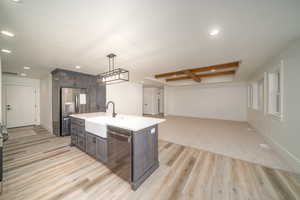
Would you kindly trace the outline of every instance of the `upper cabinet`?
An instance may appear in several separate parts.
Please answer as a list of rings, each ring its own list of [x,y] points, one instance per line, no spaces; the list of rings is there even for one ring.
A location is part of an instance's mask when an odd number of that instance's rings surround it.
[[[106,110],[105,103],[106,105],[106,85],[97,83],[97,77],[93,75],[85,74],[77,72],[60,69],[55,69],[52,73],[52,109],[53,127],[53,131],[55,135],[59,135],[60,127],[60,89],[64,87],[77,88],[83,88],[87,89],[87,100],[88,108],[87,112],[105,112]]]

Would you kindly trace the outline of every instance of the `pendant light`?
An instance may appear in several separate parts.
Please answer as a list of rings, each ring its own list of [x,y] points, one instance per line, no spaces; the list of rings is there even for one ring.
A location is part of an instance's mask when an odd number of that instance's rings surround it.
[[[98,82],[100,82],[108,84],[120,83],[121,82],[129,81],[129,71],[122,68],[116,68],[115,70],[115,59],[116,55],[112,53],[108,55],[107,55],[109,62],[109,70],[105,72],[98,75]]]

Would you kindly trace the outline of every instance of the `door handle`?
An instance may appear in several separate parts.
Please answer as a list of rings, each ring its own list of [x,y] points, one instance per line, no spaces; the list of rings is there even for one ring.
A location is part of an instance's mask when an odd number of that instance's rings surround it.
[[[76,94],[75,99],[75,113],[78,113],[79,112],[78,105],[78,96]]]

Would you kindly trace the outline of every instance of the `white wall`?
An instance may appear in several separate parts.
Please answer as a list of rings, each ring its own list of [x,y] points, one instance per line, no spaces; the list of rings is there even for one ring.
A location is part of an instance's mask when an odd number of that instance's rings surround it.
[[[247,89],[245,83],[240,83],[236,84],[230,84],[198,86],[176,87],[165,87],[165,113],[169,115],[185,116],[194,117],[204,118],[219,119],[227,120],[246,121],[247,97]]]
[[[107,102],[111,100],[115,102],[116,110],[116,112],[121,114],[142,115],[143,113],[143,88],[141,84],[128,82],[124,82],[124,83],[115,84],[111,85],[107,85],[106,92],[107,98]],[[111,104],[107,112],[112,112],[112,107]]]
[[[267,114],[261,111],[250,108],[248,110],[248,122],[264,136],[265,136],[277,151],[281,153],[296,171],[300,172],[300,149],[299,145],[300,137],[300,116],[299,118],[300,110],[300,94],[299,89],[300,81],[299,77],[300,73],[300,39],[299,41],[294,42],[292,46],[272,60],[254,75],[251,81],[256,81],[264,77],[264,72],[272,71],[274,67],[278,66],[281,61],[283,61],[283,83],[284,81],[283,90],[283,117],[281,122],[279,119]]]
[[[159,90],[159,98],[160,100],[159,113],[164,113],[164,89],[162,88],[160,89]]]
[[[52,133],[52,80],[51,73],[50,75],[40,80],[40,103],[41,101],[40,110],[40,124],[50,132]]]
[[[37,104],[36,111],[36,125],[39,125],[40,123],[40,80],[38,79],[34,79],[21,77],[15,76],[6,75],[2,76],[2,85],[3,93],[2,104],[3,116],[2,114],[3,119],[2,119],[4,124],[6,124],[5,110],[3,108],[5,107],[6,103],[5,101],[6,97],[5,98],[6,90],[6,85],[18,85],[34,87],[36,90],[36,106]]]

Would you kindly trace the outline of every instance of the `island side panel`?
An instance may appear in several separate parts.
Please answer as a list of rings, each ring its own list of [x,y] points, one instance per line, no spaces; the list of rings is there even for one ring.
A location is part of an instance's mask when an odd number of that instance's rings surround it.
[[[132,144],[133,148],[132,169],[133,174],[132,179],[132,187],[135,191],[159,166],[158,155],[158,125],[155,125],[133,133],[133,140]]]

